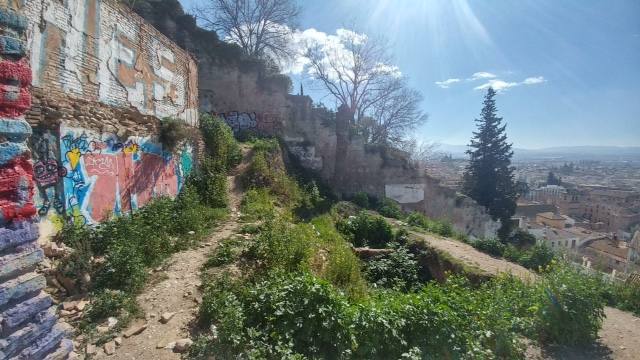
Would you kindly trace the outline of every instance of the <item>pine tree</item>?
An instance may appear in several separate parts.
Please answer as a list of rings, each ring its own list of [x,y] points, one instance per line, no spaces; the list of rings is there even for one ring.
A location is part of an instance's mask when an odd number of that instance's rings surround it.
[[[463,177],[463,192],[481,205],[487,208],[489,213],[494,220],[500,220],[502,225],[499,231],[500,238],[505,239],[509,236],[511,229],[511,216],[515,213],[517,194],[517,190],[514,175],[514,168],[510,166],[513,153],[511,144],[507,142],[506,125],[502,125],[502,118],[497,116],[497,110],[494,97],[496,93],[493,89],[489,88],[483,102],[484,105],[479,119],[475,120],[477,124],[477,131],[473,135],[467,153],[471,156]]]

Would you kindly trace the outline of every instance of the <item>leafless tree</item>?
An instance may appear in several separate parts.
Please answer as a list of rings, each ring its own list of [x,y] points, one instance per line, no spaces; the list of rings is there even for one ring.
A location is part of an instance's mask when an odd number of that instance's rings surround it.
[[[338,31],[338,42],[314,43],[305,45],[305,55],[312,79],[321,84],[323,88],[341,104],[346,105],[354,114],[355,125],[366,133],[369,141],[377,143],[397,143],[405,136],[407,131],[412,129],[426,120],[426,115],[420,110],[421,94],[408,87],[398,68],[392,65],[385,41],[347,30]]]
[[[300,10],[293,0],[204,0],[204,2],[194,8],[194,15],[205,27],[222,33],[231,41],[237,43],[247,55],[278,61],[291,58],[294,54],[290,47],[292,32]]]
[[[437,143],[427,142],[420,142],[414,137],[403,140],[398,143],[398,148],[403,151],[409,154],[409,158],[412,164],[417,168],[424,170],[430,162],[432,162],[442,155],[437,151],[438,145]]]

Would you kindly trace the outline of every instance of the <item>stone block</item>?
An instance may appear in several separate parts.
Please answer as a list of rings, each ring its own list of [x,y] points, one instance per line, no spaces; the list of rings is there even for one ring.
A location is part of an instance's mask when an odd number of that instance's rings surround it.
[[[20,276],[19,277],[0,284],[0,307],[5,305],[11,301],[21,298],[32,293],[34,294],[45,287],[46,283],[45,276],[31,272]]]
[[[0,118],[0,135],[4,137],[8,140],[12,142],[25,142],[32,133],[31,126],[22,118]]]
[[[31,343],[31,345],[22,351],[18,356],[19,359],[42,359],[49,353],[57,349],[64,337],[70,335],[71,331],[68,324],[59,323],[54,326],[49,333],[42,337]]]
[[[0,340],[0,354],[4,354],[8,358],[18,354],[23,349],[36,342],[51,330],[54,326],[57,320],[54,308],[50,308],[38,314],[33,320],[18,330]],[[6,357],[0,357],[4,359]]]
[[[4,251],[4,250],[29,243],[38,239],[39,235],[37,224],[31,221],[25,220],[13,222],[9,227],[0,228],[0,251]]]
[[[43,260],[44,254],[42,250],[38,248],[32,248],[30,249],[25,249],[21,252],[8,254],[0,257],[0,281],[20,274],[35,268],[38,263]]]
[[[0,336],[4,337],[37,314],[48,309],[52,304],[52,298],[47,294],[43,292],[37,296],[32,298],[6,310],[0,314],[0,322],[2,331],[0,332]]]

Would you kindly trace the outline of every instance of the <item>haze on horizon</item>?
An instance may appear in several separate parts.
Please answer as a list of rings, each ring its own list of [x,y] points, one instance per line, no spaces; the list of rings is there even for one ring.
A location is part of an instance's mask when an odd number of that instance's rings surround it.
[[[423,107],[430,119],[414,133],[420,141],[457,145],[467,145],[475,127],[474,120],[480,112],[484,90],[490,86],[499,91],[497,103],[499,113],[507,124],[507,135],[516,148],[534,149],[563,146],[640,146],[640,2],[631,0],[609,2],[569,0],[565,1],[543,0],[512,1],[446,0],[329,0],[323,1],[299,0],[302,10],[299,29],[305,34],[330,40],[339,29],[352,29],[370,36],[388,38],[395,63],[411,85],[424,95]],[[293,80],[296,94],[302,82],[306,94],[330,107],[336,105],[307,79],[302,69],[286,69]],[[187,11],[201,0],[180,0]]]

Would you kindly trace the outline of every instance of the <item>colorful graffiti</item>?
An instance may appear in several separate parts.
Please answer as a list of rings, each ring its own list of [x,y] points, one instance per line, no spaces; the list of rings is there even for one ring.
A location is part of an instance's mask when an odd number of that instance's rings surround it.
[[[38,191],[36,194],[36,203],[38,206],[38,216],[45,217],[49,215],[50,210],[54,210],[56,215],[56,219],[64,214],[63,183],[62,179],[67,175],[67,170],[59,161],[58,134],[52,131],[36,129],[31,139],[31,147],[34,158],[34,176]]]
[[[254,131],[265,134],[274,134],[281,128],[281,121],[278,115],[268,113],[262,114],[257,114],[254,112],[246,112],[230,111],[232,112],[220,113],[213,113],[213,115],[221,117],[230,126],[234,133],[236,133],[247,130]]]
[[[62,126],[60,133],[60,154],[61,164],[66,173],[63,177],[65,214],[76,223],[96,223],[110,216],[123,214],[143,206],[155,196],[175,196],[179,191],[192,167],[192,151],[190,146],[185,144],[176,155],[162,150],[162,146],[145,137],[131,137],[121,142],[114,134],[96,134],[87,130]]]

